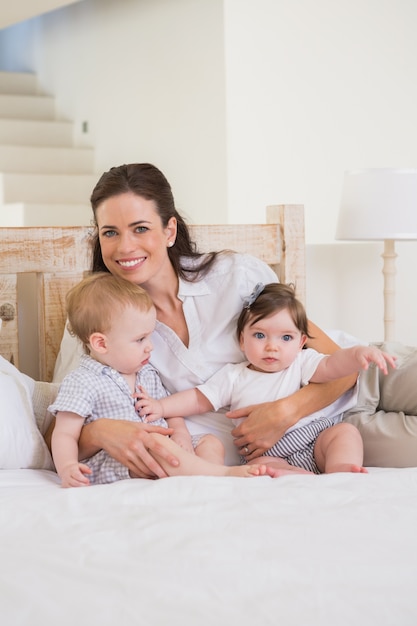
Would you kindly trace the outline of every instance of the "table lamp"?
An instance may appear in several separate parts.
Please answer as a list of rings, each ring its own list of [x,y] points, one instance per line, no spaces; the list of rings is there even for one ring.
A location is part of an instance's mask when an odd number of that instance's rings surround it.
[[[343,189],[335,239],[361,241],[384,240],[383,265],[384,287],[384,341],[395,341],[395,257],[395,240],[417,240],[417,169],[372,168],[348,171],[344,173]]]

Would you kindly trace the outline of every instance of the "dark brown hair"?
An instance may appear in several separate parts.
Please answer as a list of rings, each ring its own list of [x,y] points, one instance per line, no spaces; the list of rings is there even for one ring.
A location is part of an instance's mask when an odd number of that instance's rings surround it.
[[[177,222],[177,234],[174,246],[167,249],[169,257],[177,275],[186,280],[190,281],[197,280],[209,270],[217,256],[217,252],[203,254],[198,252],[195,243],[191,241],[189,230],[183,218],[176,209],[171,187],[168,181],[161,171],[153,165],[146,163],[134,163],[111,168],[101,176],[92,192],[90,200],[94,215],[95,224],[97,227],[96,214],[97,209],[106,199],[125,193],[133,193],[148,200],[153,200],[162,223],[163,228],[167,227],[170,218],[175,217]],[[93,248],[92,271],[109,271],[103,261],[98,231],[93,234],[92,244]],[[200,263],[191,268],[182,266],[181,256],[193,259],[200,259]]]
[[[256,323],[260,320],[268,317],[282,310],[288,310],[291,317],[297,329],[309,338],[313,338],[308,334],[308,321],[304,306],[295,296],[295,290],[293,284],[271,283],[264,286],[262,290],[259,290],[259,294],[252,302],[250,297],[247,303],[242,310],[237,322],[237,336],[239,340],[244,329],[247,324],[252,325]]]

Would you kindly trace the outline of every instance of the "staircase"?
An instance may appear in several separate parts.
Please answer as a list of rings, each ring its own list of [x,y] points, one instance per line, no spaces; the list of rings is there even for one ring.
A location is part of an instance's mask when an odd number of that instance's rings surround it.
[[[94,152],[92,148],[76,148],[73,143],[73,123],[56,119],[54,98],[39,93],[35,74],[0,72],[0,227],[19,226],[55,226],[90,225],[92,217],[89,198],[97,179],[94,169]]]

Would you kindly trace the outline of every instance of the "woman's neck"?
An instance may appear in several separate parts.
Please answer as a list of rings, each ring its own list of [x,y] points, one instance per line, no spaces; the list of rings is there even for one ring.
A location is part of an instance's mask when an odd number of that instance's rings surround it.
[[[141,285],[148,293],[152,300],[156,309],[158,320],[159,318],[159,314],[164,315],[168,314],[176,308],[176,304],[179,300],[178,297],[179,279],[172,267],[171,271],[162,276],[160,276],[155,280],[145,284]]]
[[[189,338],[188,329],[184,315],[182,302],[178,297],[179,280],[173,271],[173,275],[163,281],[159,280],[157,284],[143,286],[148,292],[153,301],[156,311],[158,320],[173,330],[184,344],[188,348]]]

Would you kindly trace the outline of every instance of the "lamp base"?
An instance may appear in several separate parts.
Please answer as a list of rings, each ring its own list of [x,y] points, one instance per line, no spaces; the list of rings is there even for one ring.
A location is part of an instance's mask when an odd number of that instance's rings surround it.
[[[395,341],[395,276],[396,272],[395,261],[397,255],[395,251],[395,240],[384,240],[384,251],[382,255],[383,261],[384,291],[384,341]]]

